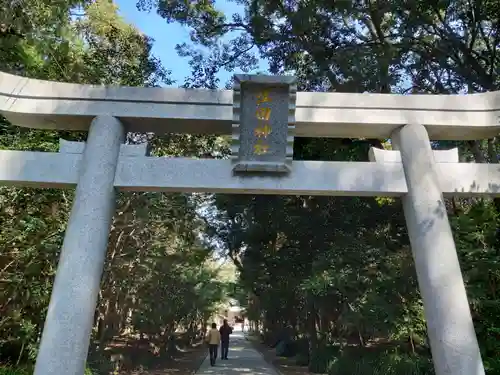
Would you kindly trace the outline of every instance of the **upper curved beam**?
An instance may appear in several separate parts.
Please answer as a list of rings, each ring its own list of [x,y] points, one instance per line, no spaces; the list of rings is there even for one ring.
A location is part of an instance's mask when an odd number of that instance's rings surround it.
[[[94,116],[107,114],[118,117],[130,131],[164,133],[231,134],[232,110],[232,90],[203,90],[168,88],[149,88],[87,85],[53,82],[26,78],[0,72],[0,111],[8,120],[17,125],[36,128],[79,130],[87,130]],[[296,137],[388,138],[395,128],[410,123],[420,123],[426,126],[431,139],[461,140],[490,138],[500,133],[500,92],[495,92],[466,95],[413,95],[322,93],[298,92],[297,96],[296,123]]]

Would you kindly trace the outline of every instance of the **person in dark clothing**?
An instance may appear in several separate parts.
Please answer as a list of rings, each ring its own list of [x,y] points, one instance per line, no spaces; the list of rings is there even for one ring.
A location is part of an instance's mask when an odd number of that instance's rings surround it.
[[[220,331],[221,341],[221,358],[222,360],[226,360],[228,359],[229,339],[230,334],[232,334],[233,329],[229,325],[227,319],[224,319],[223,324],[220,328],[219,333]]]

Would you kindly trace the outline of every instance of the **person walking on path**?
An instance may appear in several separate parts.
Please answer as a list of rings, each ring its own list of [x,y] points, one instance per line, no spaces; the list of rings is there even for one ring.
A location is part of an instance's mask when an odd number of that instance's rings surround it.
[[[229,342],[229,337],[231,333],[232,335],[233,329],[229,325],[227,319],[224,319],[223,324],[220,328],[219,333],[220,331],[221,343],[221,359],[223,360],[227,360],[228,358]]]
[[[218,332],[216,323],[212,323],[211,328],[208,333],[206,337],[206,342],[208,343],[209,349],[210,362],[211,366],[214,366],[216,361],[217,355],[218,347],[221,342],[221,335],[219,331]]]

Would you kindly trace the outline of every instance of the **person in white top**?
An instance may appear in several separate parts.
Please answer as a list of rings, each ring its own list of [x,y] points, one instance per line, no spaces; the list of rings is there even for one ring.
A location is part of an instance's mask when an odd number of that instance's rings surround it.
[[[209,347],[209,351],[210,361],[211,366],[214,366],[216,361],[218,348],[221,342],[221,336],[219,330],[217,330],[217,327],[216,323],[212,323],[211,328],[208,332],[206,337],[206,341]]]

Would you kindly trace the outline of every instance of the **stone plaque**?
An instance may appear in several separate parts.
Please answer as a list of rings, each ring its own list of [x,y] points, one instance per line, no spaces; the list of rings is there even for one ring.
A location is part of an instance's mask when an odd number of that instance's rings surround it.
[[[233,172],[255,172],[288,173],[291,169],[291,164],[293,157],[293,146],[295,123],[295,103],[296,91],[295,78],[287,76],[241,75],[235,75],[234,83],[233,114],[232,157],[234,166]]]

